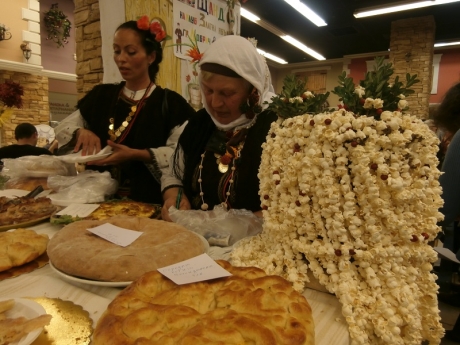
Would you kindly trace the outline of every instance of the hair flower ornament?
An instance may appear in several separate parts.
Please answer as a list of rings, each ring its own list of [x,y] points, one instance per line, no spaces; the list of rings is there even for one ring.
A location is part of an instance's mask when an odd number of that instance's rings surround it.
[[[142,15],[137,21],[137,27],[141,30],[149,30],[152,35],[155,35],[155,41],[159,42],[160,43],[164,40],[170,39],[170,37],[166,35],[166,33],[162,26],[158,21],[150,20],[149,19],[147,15]]]

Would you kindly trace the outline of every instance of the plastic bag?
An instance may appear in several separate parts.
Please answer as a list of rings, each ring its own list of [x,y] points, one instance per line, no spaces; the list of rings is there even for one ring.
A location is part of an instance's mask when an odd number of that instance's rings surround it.
[[[54,175],[60,175],[67,176],[76,175],[76,172],[74,164],[68,164],[51,155],[42,155],[40,156],[25,156],[13,159],[3,159],[4,166],[2,170],[2,174],[11,177],[9,178],[18,177],[48,177]]]
[[[113,195],[117,191],[118,185],[117,181],[111,177],[109,172],[102,172],[88,170],[81,173],[76,176],[50,176],[48,179],[48,187],[57,192],[48,196],[55,205],[67,206],[72,203],[92,203],[103,202],[107,196]]]
[[[174,222],[183,226],[188,229],[201,235],[207,239],[210,245],[223,247],[232,245],[241,239],[248,236],[253,236],[262,231],[262,219],[254,215],[253,212],[243,209],[234,209],[226,210],[221,205],[214,207],[213,211],[189,210],[179,210],[174,207],[169,208],[169,215]]]

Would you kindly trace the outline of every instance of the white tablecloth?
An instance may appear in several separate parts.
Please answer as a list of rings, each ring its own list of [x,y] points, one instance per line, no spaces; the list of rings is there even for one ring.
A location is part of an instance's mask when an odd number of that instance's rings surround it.
[[[68,300],[83,307],[90,314],[94,326],[111,301],[123,288],[101,287],[78,283],[70,283],[60,278],[48,265],[32,272],[16,277],[0,281],[0,297],[40,297],[59,298],[63,300]],[[345,345],[349,344],[349,337],[346,323],[341,313],[341,307],[336,297],[330,294],[308,289],[303,293],[312,307],[316,334],[316,345]],[[46,223],[45,223],[30,228],[40,233],[48,234],[50,238],[62,227]]]

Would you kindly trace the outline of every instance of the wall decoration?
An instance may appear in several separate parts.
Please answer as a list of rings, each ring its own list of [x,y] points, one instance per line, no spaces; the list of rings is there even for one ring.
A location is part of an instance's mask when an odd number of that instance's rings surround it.
[[[44,21],[47,33],[47,40],[51,40],[56,43],[58,48],[63,46],[69,42],[68,39],[70,36],[71,23],[68,19],[66,15],[58,8],[58,3],[54,3],[56,4],[52,4],[50,10],[44,13]]]

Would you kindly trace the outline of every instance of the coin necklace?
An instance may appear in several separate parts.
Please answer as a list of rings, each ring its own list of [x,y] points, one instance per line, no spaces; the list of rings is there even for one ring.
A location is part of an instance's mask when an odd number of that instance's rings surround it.
[[[144,93],[144,94],[137,104],[131,106],[129,114],[119,127],[119,128],[115,130],[114,125],[115,120],[112,116],[109,120],[109,130],[108,132],[110,140],[115,141],[123,134],[123,135],[119,141],[120,142],[125,138],[129,131],[129,128],[125,133],[125,130],[135,121],[131,122],[131,121],[136,118],[141,109],[144,104],[144,102],[148,95],[153,83],[151,82]],[[120,91],[123,92],[123,89]]]

